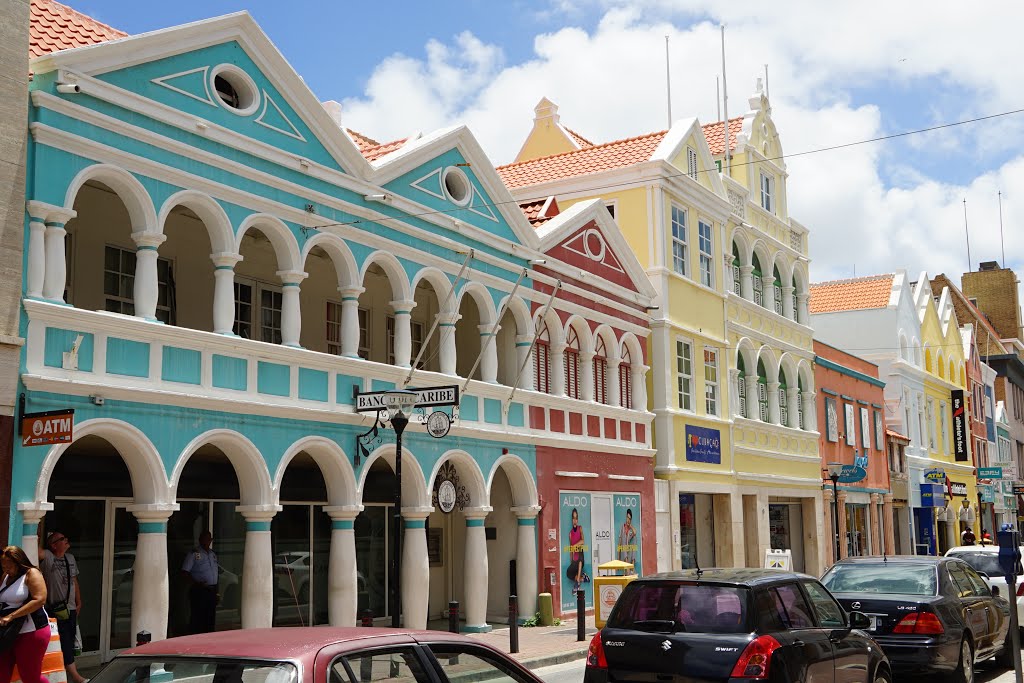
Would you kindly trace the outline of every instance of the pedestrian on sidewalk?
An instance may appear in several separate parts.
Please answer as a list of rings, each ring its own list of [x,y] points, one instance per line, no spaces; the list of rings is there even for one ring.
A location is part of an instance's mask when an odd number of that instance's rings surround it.
[[[195,634],[215,631],[216,609],[219,599],[217,591],[219,575],[219,565],[217,556],[212,549],[213,535],[208,529],[200,533],[197,546],[186,557],[182,566],[182,573],[190,583],[190,632]]]
[[[52,531],[46,535],[45,547],[40,550],[39,559],[41,572],[45,579],[47,590],[46,604],[47,612],[56,619],[65,669],[69,683],[83,683],[86,679],[79,674],[75,661],[75,644],[78,619],[81,613],[82,601],[78,578],[79,570],[74,555],[69,552],[71,545],[67,535],[60,531]]]
[[[42,573],[33,565],[21,547],[9,545],[0,552],[0,566],[3,570],[3,578],[0,582],[0,626],[18,628],[18,632],[12,646],[0,652],[0,683],[10,683],[13,668],[16,663],[22,683],[49,683],[47,677],[42,674],[42,662],[50,640],[50,631],[48,617],[44,607],[47,595],[46,583]]]

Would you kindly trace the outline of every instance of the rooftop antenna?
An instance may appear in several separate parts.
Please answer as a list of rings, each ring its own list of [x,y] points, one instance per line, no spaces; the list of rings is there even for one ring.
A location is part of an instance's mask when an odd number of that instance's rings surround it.
[[[667,106],[668,126],[669,130],[672,126],[671,96],[670,73],[669,35],[665,35],[666,76]]]
[[[971,272],[971,262],[969,239],[969,234],[967,217],[967,213],[966,198],[963,199],[964,213],[964,221],[966,241],[967,246],[968,268],[967,272]]]
[[[998,193],[998,201],[999,215],[1000,231],[1002,262],[1002,267],[1006,268],[1007,266],[1005,258],[1005,247],[1003,233],[1002,207],[1001,200],[1001,189]]]
[[[724,115],[725,141],[725,159],[726,175],[731,175],[730,135],[728,115],[728,98],[727,91],[726,62],[724,24],[720,25],[721,37],[722,65],[723,114]]]

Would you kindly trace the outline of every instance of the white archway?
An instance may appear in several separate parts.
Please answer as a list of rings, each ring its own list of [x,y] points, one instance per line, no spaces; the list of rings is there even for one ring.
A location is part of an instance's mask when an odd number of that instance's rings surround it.
[[[530,469],[520,456],[506,452],[495,462],[487,476],[486,488],[490,492],[495,476],[499,470],[504,470],[511,486],[514,505],[518,507],[528,507],[539,506],[539,496],[534,478]]]
[[[100,182],[112,189],[124,204],[129,215],[133,232],[160,233],[160,226],[152,200],[141,182],[125,169],[111,164],[95,164],[80,171],[72,180],[67,189],[65,200],[65,208],[72,210],[79,191],[90,180]]]
[[[170,484],[173,495],[176,496],[182,473],[189,459],[201,447],[205,445],[215,446],[227,457],[235,472],[239,484],[240,506],[267,506],[274,505],[275,494],[265,460],[258,448],[246,437],[236,431],[224,429],[216,429],[207,431],[196,437],[187,445],[178,459],[172,474]]]
[[[298,454],[304,452],[308,454],[318,466],[324,478],[327,490],[329,506],[352,506],[360,504],[355,476],[349,457],[337,443],[325,437],[319,436],[308,436],[292,444],[286,451],[279,464],[273,481],[274,503],[279,503],[282,482],[288,466]]]
[[[350,249],[343,239],[334,234],[323,232],[317,232],[303,244],[300,260],[304,268],[312,249],[318,247],[326,253],[334,267],[339,288],[357,288],[361,286],[358,266]]]
[[[428,489],[432,491],[435,480],[444,462],[450,461],[456,466],[459,476],[460,484],[465,485],[470,498],[469,505],[475,508],[490,506],[489,486],[485,483],[484,476],[476,460],[466,451],[459,449],[451,449],[443,454],[435,464],[430,474]]]
[[[403,467],[402,486],[402,507],[427,508],[432,508],[431,495],[427,488],[423,471],[415,456],[408,449],[403,448],[402,463]],[[383,459],[394,472],[395,466],[395,443],[382,445],[369,455],[364,463],[359,477],[357,491],[360,503],[365,495],[364,489],[369,471],[374,463],[379,459]]]
[[[394,300],[401,301],[407,301],[412,299],[412,292],[407,274],[398,259],[390,252],[379,250],[369,255],[365,260],[360,271],[360,283],[365,282],[368,270],[374,264],[378,265],[384,272],[390,284]]]
[[[158,217],[157,232],[164,234],[166,224],[172,210],[178,206],[183,206],[194,212],[199,218],[208,232],[213,254],[229,253],[235,248],[233,231],[229,217],[218,202],[208,195],[194,190],[183,190],[169,197],[162,206]]]
[[[249,230],[255,228],[264,234],[271,243],[276,256],[279,270],[284,271],[301,271],[302,262],[300,255],[297,241],[293,233],[282,220],[270,214],[260,213],[248,216],[239,227],[235,236],[234,251],[240,254],[242,239]]]

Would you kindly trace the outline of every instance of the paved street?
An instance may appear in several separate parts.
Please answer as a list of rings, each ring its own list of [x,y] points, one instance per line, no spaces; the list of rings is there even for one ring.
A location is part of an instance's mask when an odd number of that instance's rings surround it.
[[[537,669],[533,672],[547,683],[582,683],[585,664],[583,659],[552,666]]]

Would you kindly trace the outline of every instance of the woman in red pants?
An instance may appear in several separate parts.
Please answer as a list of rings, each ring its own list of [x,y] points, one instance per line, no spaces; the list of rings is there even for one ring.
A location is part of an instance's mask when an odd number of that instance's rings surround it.
[[[16,663],[23,683],[48,683],[48,679],[41,674],[42,663],[50,638],[49,620],[43,607],[47,592],[43,575],[31,562],[21,547],[9,545],[0,552],[0,565],[4,574],[0,584],[0,615],[0,626],[5,626],[14,620],[25,617],[13,646],[0,653],[0,683],[10,683],[13,667]]]

